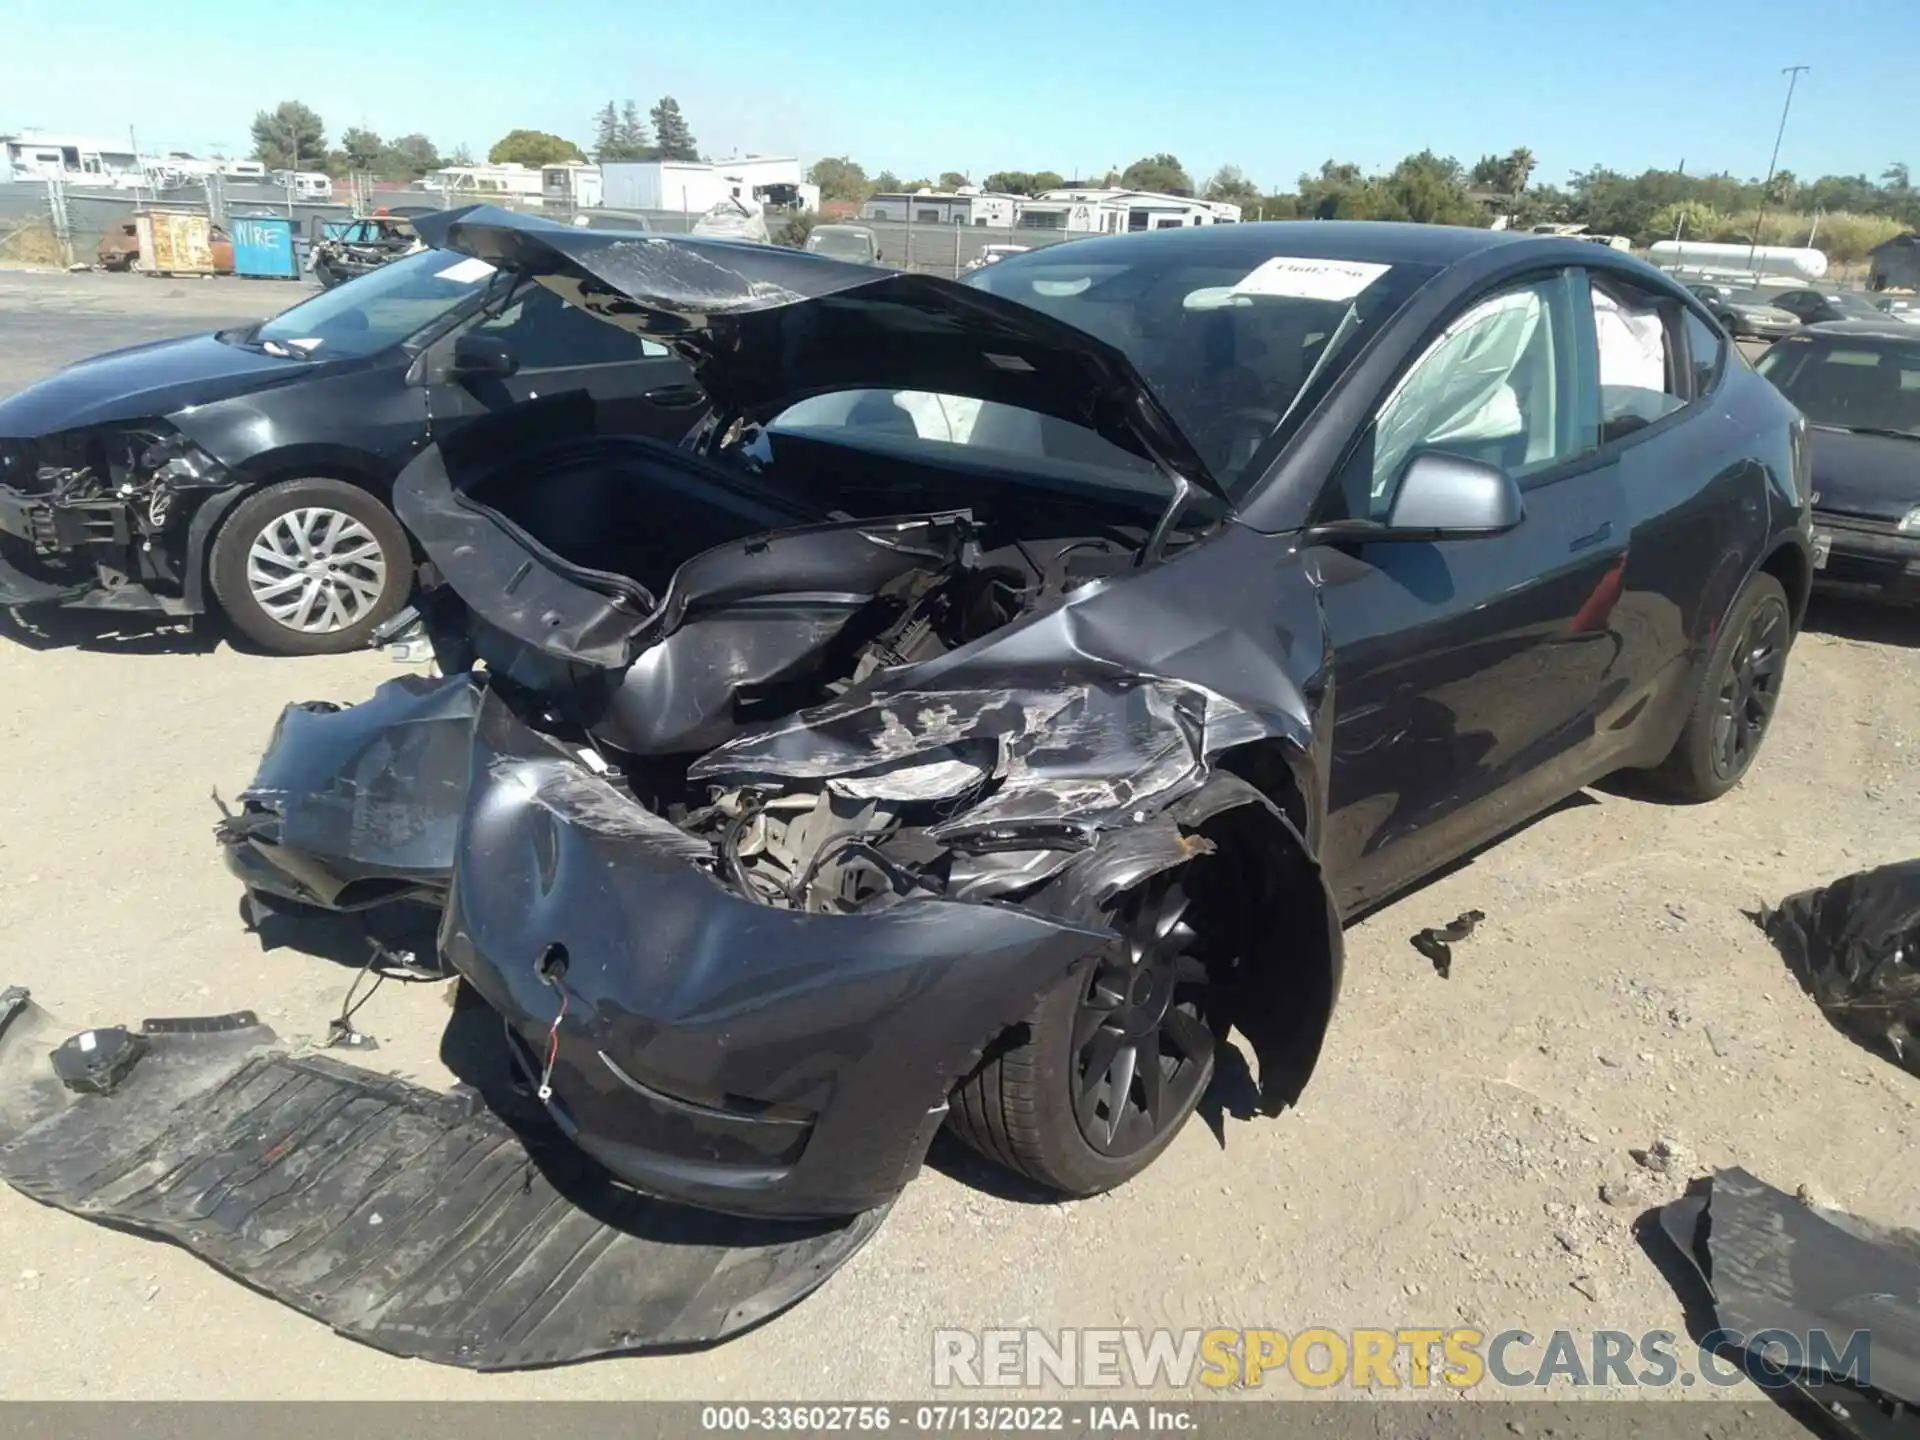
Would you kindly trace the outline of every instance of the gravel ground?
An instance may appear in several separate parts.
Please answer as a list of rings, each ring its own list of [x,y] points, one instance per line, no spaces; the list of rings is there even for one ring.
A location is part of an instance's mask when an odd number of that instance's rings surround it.
[[[1041,1205],[1008,1196],[944,1144],[868,1249],[808,1302],[733,1343],[702,1353],[605,1362],[555,1371],[486,1377],[395,1360],[341,1339],[171,1248],[99,1228],[0,1190],[0,1395],[9,1398],[857,1398],[926,1394],[935,1327],[1444,1326],[1686,1331],[1678,1300],[1631,1232],[1637,1215],[1678,1193],[1690,1173],[1733,1163],[1881,1222],[1910,1223],[1920,1210],[1920,1082],[1864,1052],[1825,1024],[1743,911],[1844,872],[1914,855],[1920,786],[1920,618],[1820,606],[1798,648],[1768,750],[1747,782],[1718,805],[1677,809],[1596,791],[1573,802],[1350,930],[1347,988],[1319,1071],[1300,1108],[1282,1118],[1191,1125],[1142,1180],[1083,1204]],[[280,706],[297,698],[358,699],[396,667],[374,655],[292,660],[245,654],[203,631],[63,618],[0,642],[0,743],[8,757],[0,813],[0,973],[74,1025],[252,1008],[292,1041],[320,1037],[350,978],[341,966],[286,950],[263,952],[236,919],[237,894],[210,841],[213,786],[229,795],[246,780]],[[269,313],[298,291],[290,285],[0,274],[0,392],[91,350]],[[444,1086],[435,1048],[448,1011],[443,987],[387,985],[358,1018],[383,1046],[368,1062]],[[1488,915],[1441,980],[1407,936],[1471,908]],[[1680,1162],[1658,1175],[1629,1156],[1662,1136],[1676,1141]]]

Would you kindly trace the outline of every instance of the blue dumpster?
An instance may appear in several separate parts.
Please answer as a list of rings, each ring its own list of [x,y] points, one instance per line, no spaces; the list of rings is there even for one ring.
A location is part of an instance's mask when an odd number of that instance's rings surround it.
[[[299,272],[294,250],[292,221],[285,217],[235,217],[230,223],[235,261],[235,273],[240,276],[267,278],[298,278]]]

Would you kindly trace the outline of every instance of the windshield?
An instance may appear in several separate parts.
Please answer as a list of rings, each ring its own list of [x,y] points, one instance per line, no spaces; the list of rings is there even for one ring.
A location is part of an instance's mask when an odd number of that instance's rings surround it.
[[[1760,307],[1776,308],[1774,297],[1756,290],[1740,290],[1732,293],[1729,297],[1729,303]]]
[[[1838,293],[1828,297],[1835,307],[1844,314],[1854,315],[1863,318],[1878,319],[1884,314],[1863,296],[1855,293]]]
[[[363,357],[402,343],[479,291],[495,270],[486,262],[433,249],[400,259],[330,289],[268,321],[251,334],[251,340],[271,348],[282,348],[316,358]]]
[[[1196,258],[1175,248],[1147,247],[1139,260],[1117,259],[1109,244],[1078,260],[1071,245],[1011,258],[973,273],[965,283],[1037,308],[1111,343],[1126,354],[1223,485],[1236,495],[1260,478],[1279,440],[1295,426],[1386,318],[1433,272],[1431,267],[1269,256]]]
[[[867,236],[845,232],[817,230],[807,237],[806,250],[829,258],[863,263],[872,259],[873,252],[871,243]]]
[[[1892,431],[1920,435],[1920,343],[1824,344],[1789,340],[1769,351],[1755,366],[1814,424],[1841,428]]]

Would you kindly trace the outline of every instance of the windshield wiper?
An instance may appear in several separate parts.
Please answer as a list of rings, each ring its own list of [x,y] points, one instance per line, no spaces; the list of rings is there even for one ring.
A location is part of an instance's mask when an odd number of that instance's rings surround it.
[[[290,358],[309,361],[314,359],[313,350],[271,339],[258,339],[256,343],[258,348],[264,352],[277,358]]]
[[[1920,431],[1890,427],[1864,426],[1814,421],[1815,428],[1854,434],[1880,436],[1907,439],[1920,439]]]

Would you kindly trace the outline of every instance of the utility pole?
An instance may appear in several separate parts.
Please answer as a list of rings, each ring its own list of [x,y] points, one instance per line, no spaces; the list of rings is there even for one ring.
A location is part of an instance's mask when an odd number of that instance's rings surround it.
[[[1794,92],[1799,74],[1811,70],[1809,65],[1792,65],[1781,70],[1789,76],[1789,84],[1770,162],[1763,185],[1752,238],[1750,242],[1749,271],[1753,270],[1762,221],[1763,221]]]

